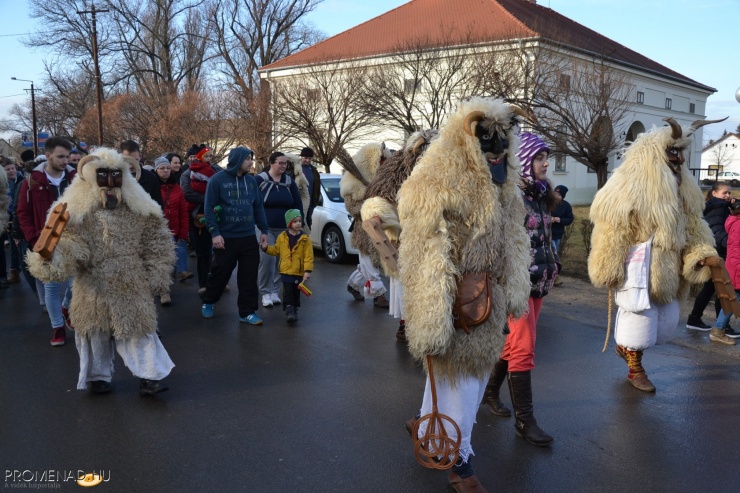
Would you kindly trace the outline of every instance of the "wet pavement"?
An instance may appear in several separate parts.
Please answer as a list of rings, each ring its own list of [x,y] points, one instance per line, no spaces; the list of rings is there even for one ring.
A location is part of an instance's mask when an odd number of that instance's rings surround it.
[[[66,347],[51,348],[48,319],[25,283],[0,291],[0,462],[4,470],[3,491],[38,488],[79,491],[70,473],[100,471],[105,481],[91,490],[98,492],[448,492],[446,473],[424,469],[413,459],[412,442],[403,429],[403,422],[419,410],[424,384],[423,371],[394,336],[398,323],[369,301],[356,303],[344,287],[353,265],[331,265],[318,256],[316,272],[309,284],[315,295],[303,301],[299,324],[288,327],[279,308],[259,309],[266,323],[259,328],[238,323],[235,289],[223,296],[213,320],[202,319],[194,280],[172,287],[173,306],[159,309],[164,344],[177,366],[167,380],[171,390],[150,399],[138,396],[138,381],[117,359],[113,393],[99,396],[75,390],[79,360],[70,334]],[[674,342],[648,350],[643,362],[658,392],[648,395],[628,385],[626,364],[613,353],[614,341],[602,355],[606,318],[606,295],[577,280],[568,279],[545,300],[538,330],[536,368],[533,373],[535,414],[542,428],[557,439],[552,448],[540,449],[515,436],[512,418],[497,418],[481,407],[473,433],[474,467],[483,485],[491,492],[644,492],[740,492],[740,346],[730,347],[708,342],[707,333],[690,333],[681,327]]]

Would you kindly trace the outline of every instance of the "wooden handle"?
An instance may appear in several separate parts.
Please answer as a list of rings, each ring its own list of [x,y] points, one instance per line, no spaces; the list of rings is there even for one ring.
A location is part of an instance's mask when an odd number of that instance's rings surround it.
[[[394,271],[398,271],[398,252],[391,242],[382,228],[380,218],[376,216],[367,220],[362,221],[362,227],[367,233],[386,265]]]

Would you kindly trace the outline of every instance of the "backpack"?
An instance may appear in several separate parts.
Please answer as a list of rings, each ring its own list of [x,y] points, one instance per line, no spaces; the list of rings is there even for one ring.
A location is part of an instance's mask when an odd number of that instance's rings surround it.
[[[263,203],[266,203],[268,197],[270,193],[275,185],[288,188],[292,185],[292,180],[289,175],[285,175],[286,179],[285,183],[280,182],[276,182],[269,176],[267,172],[262,172],[258,174],[263,180],[259,187],[260,193],[265,192],[265,189],[267,189],[267,193],[264,193]]]

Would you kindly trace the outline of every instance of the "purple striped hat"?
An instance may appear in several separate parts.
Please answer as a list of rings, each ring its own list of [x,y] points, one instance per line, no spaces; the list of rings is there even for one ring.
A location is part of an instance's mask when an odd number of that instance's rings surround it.
[[[521,166],[520,174],[525,182],[533,182],[533,160],[538,153],[545,151],[550,155],[550,150],[546,143],[540,138],[534,134],[529,132],[523,132],[519,134],[520,140],[520,145],[517,153]]]

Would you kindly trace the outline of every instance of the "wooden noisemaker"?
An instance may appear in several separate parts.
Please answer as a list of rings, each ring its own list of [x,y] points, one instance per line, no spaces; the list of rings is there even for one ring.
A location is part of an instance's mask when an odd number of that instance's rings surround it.
[[[362,220],[362,227],[367,233],[386,265],[394,271],[398,271],[398,252],[382,229],[380,220],[377,216],[366,220]]]
[[[724,313],[732,313],[736,317],[740,318],[740,304],[737,300],[737,296],[731,280],[725,266],[724,260],[721,257],[715,256],[705,258],[705,265],[709,266],[711,270],[711,277],[714,284],[716,293],[721,304],[722,309]]]
[[[34,246],[33,251],[39,254],[43,259],[47,260],[51,258],[63,231],[69,219],[69,215],[66,203],[60,203],[52,210],[42,231],[37,241]]]

